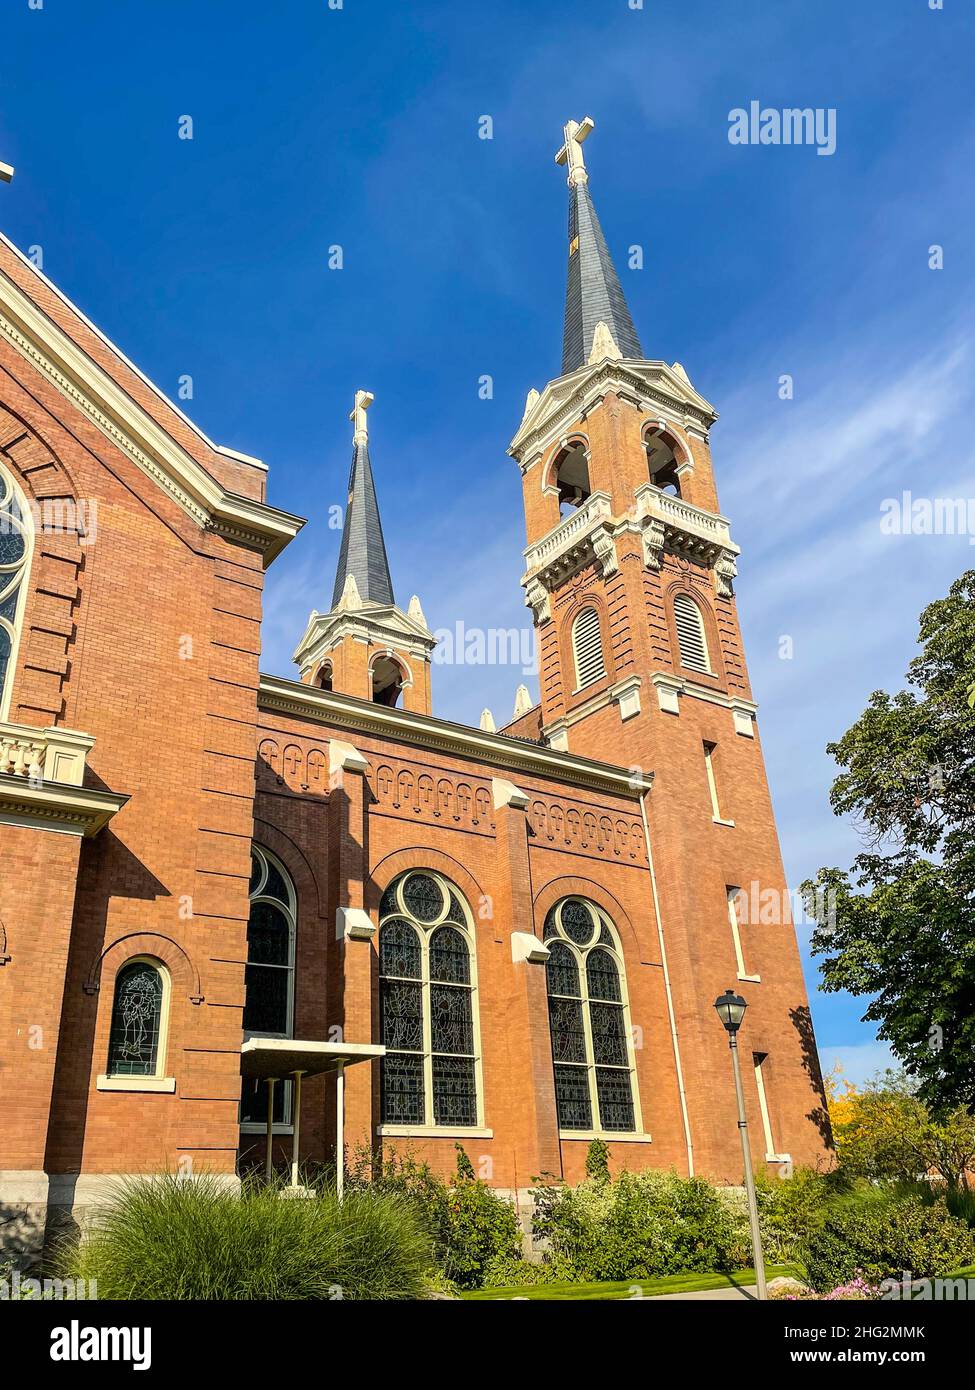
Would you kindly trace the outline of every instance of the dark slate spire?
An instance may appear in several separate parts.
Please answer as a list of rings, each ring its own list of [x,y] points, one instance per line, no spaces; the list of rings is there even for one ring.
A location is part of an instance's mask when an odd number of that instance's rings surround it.
[[[604,322],[624,359],[643,359],[643,352],[588,189],[588,177],[580,146],[594,128],[593,120],[587,116],[580,125],[571,120],[564,128],[565,140],[555,162],[567,165],[570,193],[569,216],[569,258],[563,344],[562,374],[566,374],[588,363],[592,350],[596,324]]]
[[[360,598],[392,606],[394,597],[368,448],[366,411],[374,399],[371,393],[357,391],[355,398],[355,407],[350,417],[354,422],[354,449],[349,481],[349,493],[332,602],[332,609],[338,607],[349,576],[354,578]]]

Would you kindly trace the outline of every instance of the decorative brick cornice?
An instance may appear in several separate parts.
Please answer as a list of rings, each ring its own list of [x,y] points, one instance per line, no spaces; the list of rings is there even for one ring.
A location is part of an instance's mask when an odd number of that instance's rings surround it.
[[[311,687],[284,678],[261,675],[259,691],[259,707],[317,723],[357,730],[382,738],[444,752],[476,762],[560,781],[635,800],[652,787],[652,775],[636,776],[629,770],[545,747],[508,735],[493,733]]]

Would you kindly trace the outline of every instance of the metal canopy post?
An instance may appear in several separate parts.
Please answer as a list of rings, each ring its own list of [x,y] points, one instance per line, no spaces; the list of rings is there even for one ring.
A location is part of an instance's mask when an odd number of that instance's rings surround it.
[[[277,1078],[269,1077],[267,1081],[268,1095],[266,1133],[266,1180],[270,1182],[273,1170],[272,1158],[274,1089]]]
[[[336,1190],[339,1203],[344,1199],[344,1145],[345,1061],[340,1061],[336,1068]]]
[[[299,1183],[301,1090],[303,1078],[334,1071],[336,1075],[336,1191],[339,1201],[344,1197],[345,1106],[345,1069],[360,1062],[369,1063],[385,1056],[385,1048],[382,1044],[360,1043],[339,1043],[311,1040],[252,1037],[245,1040],[241,1048],[241,1076],[267,1082],[268,1089],[267,1103],[266,1176],[269,1182],[273,1175],[273,1131],[275,1086],[278,1081],[295,1080],[292,1133],[291,1180],[283,1194],[294,1195],[304,1192]]]
[[[294,1096],[291,1183],[292,1188],[298,1188],[299,1148],[299,1140],[301,1105],[301,1089],[303,1072],[296,1069],[293,1073],[294,1079]]]

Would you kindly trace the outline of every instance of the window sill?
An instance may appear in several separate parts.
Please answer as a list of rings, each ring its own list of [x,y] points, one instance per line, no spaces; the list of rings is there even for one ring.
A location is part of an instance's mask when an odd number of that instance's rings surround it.
[[[714,824],[734,828],[736,824],[734,820],[717,817],[712,818]]]
[[[239,1126],[241,1133],[266,1135],[267,1129],[266,1125],[259,1122],[244,1122]],[[276,1123],[272,1127],[272,1136],[277,1135],[289,1136],[293,1134],[293,1125]]]
[[[740,982],[755,983],[760,983],[762,978],[760,975],[738,974],[737,978]]]
[[[176,1082],[174,1077],[120,1076],[98,1075],[95,1088],[100,1091],[111,1091],[155,1093],[175,1093]]]
[[[766,1162],[773,1163],[791,1163],[792,1159],[790,1154],[786,1154],[766,1153],[765,1158]]]
[[[559,1141],[576,1140],[591,1142],[598,1139],[608,1143],[618,1142],[627,1143],[649,1143],[653,1141],[650,1133],[639,1133],[619,1132],[596,1130],[581,1130],[563,1131],[559,1130]]]
[[[435,1126],[419,1125],[411,1126],[382,1124],[377,1127],[377,1133],[382,1137],[387,1137],[480,1138],[493,1138],[493,1130],[489,1128],[453,1126]]]

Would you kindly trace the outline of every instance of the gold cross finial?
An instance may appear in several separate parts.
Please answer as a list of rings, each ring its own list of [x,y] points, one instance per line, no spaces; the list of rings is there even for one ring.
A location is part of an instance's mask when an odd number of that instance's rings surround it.
[[[570,186],[587,182],[588,178],[581,146],[583,141],[589,136],[594,128],[594,120],[587,115],[580,124],[571,119],[564,127],[564,143],[554,158],[556,163],[567,165],[568,173],[568,182]]]
[[[0,180],[10,183],[15,173],[14,167],[0,161]]]
[[[354,422],[354,430],[353,441],[356,445],[368,443],[368,430],[366,413],[374,400],[374,394],[360,390],[355,393],[354,406],[349,418]]]

